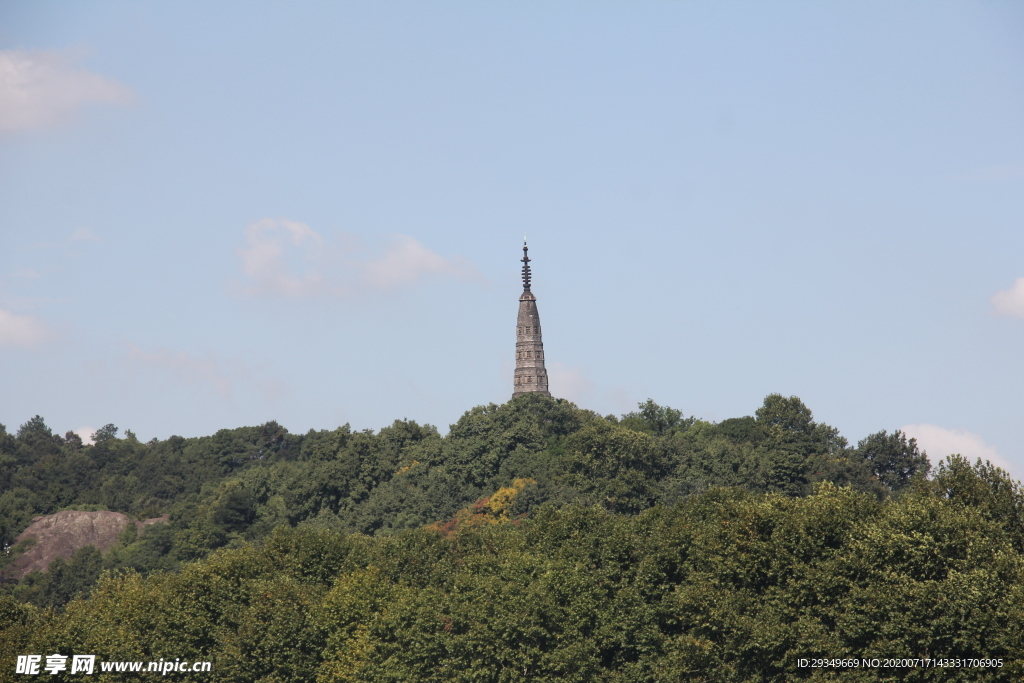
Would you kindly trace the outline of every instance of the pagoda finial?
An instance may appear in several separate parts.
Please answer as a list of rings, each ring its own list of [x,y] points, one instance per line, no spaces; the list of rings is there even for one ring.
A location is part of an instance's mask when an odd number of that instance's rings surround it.
[[[530,290],[530,284],[531,276],[529,264],[530,260],[528,256],[528,248],[525,233],[524,235],[524,247],[523,245],[524,256],[522,260],[523,264],[522,274],[524,287],[524,291],[529,292]]]

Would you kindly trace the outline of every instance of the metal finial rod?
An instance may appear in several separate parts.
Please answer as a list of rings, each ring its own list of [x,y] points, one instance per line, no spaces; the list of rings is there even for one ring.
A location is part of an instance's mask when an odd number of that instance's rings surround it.
[[[524,256],[522,260],[523,264],[522,274],[524,286],[524,291],[530,291],[530,283],[531,277],[529,264],[530,260],[528,256],[528,247],[525,240],[525,234],[524,236],[524,247],[523,245]]]

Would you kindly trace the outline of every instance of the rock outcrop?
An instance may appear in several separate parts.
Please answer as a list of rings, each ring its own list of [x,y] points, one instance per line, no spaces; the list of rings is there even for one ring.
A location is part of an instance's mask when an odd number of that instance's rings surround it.
[[[35,570],[46,570],[52,561],[59,557],[66,559],[82,548],[91,545],[104,552],[116,544],[119,536],[131,522],[141,531],[147,525],[168,521],[168,514],[140,522],[133,522],[128,516],[121,513],[106,511],[87,512],[83,511],[63,511],[51,515],[36,517],[30,526],[17,537],[14,545],[32,537],[36,543],[14,561],[7,572],[8,576],[16,580]]]

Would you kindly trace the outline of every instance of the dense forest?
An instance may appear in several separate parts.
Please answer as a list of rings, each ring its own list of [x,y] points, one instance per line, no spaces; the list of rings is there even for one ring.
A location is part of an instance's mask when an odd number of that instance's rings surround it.
[[[442,437],[433,426],[400,420],[376,433],[345,428],[294,435],[276,423],[145,443],[109,424],[86,446],[75,434],[55,435],[38,416],[10,434],[0,426],[0,532],[8,565],[21,549],[12,542],[34,517],[66,509],[119,511],[140,519],[170,513],[170,523],[126,529],[118,545],[104,555],[90,547],[3,587],[0,597],[0,680],[13,679],[15,655],[34,652],[93,653],[110,660],[212,660],[213,670],[195,681],[583,681],[1010,680],[1024,675],[1024,491],[998,468],[952,456],[930,472],[927,458],[903,433],[880,431],[852,445],[793,396],[769,395],[753,415],[710,424],[648,401],[627,415],[602,417],[561,400],[526,394],[507,403],[471,409]],[[1002,668],[818,669],[796,665],[800,658],[1000,658]]]

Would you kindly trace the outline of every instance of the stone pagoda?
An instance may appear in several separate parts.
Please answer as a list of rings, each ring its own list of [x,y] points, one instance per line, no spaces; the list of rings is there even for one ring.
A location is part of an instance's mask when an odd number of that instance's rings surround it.
[[[522,274],[524,289],[520,299],[517,326],[516,362],[513,397],[525,393],[540,393],[546,396],[550,396],[548,389],[548,378],[544,363],[544,356],[539,315],[536,303],[536,297],[532,294],[530,283],[531,278],[528,254],[528,248],[524,238]]]

